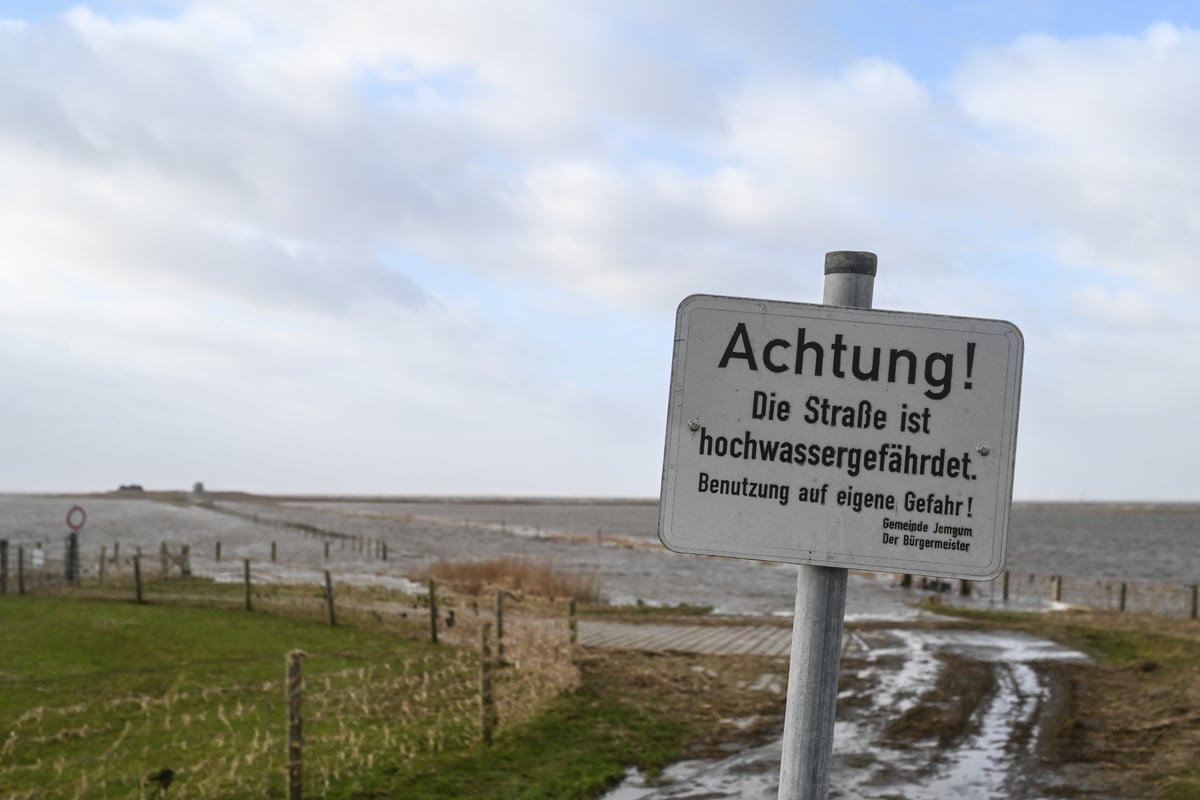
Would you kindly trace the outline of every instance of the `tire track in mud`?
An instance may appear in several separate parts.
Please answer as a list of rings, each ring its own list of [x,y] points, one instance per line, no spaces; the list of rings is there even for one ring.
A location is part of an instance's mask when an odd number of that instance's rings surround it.
[[[1002,800],[1041,797],[1069,786],[1085,797],[1087,789],[1047,769],[1038,759],[1039,735],[1046,721],[1049,674],[1060,663],[1085,661],[1082,655],[1045,641],[1016,633],[951,630],[888,629],[853,633],[843,664],[858,670],[836,726],[830,797],[885,798],[974,798]]]
[[[1053,716],[1051,685],[1058,671],[1086,661],[1082,654],[1020,633],[895,627],[846,630],[834,741],[829,797],[870,800],[1033,800],[1051,796],[1103,798],[1076,775],[1062,774],[1039,759],[1042,732]],[[716,761],[692,761],[674,765],[664,772],[666,785],[649,786],[636,774],[607,796],[607,800],[668,800],[735,798],[772,800],[777,796],[780,740]]]

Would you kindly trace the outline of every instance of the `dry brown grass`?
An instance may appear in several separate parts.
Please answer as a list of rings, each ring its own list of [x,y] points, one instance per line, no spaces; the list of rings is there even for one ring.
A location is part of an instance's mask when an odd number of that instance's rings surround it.
[[[485,561],[453,562],[440,562],[431,566],[420,575],[422,579],[431,579],[449,584],[462,593],[478,596],[489,590],[504,590],[519,596],[529,596],[549,598],[570,598],[580,602],[598,602],[600,598],[600,583],[596,574],[583,574],[560,570],[553,564],[520,557],[504,557]]]

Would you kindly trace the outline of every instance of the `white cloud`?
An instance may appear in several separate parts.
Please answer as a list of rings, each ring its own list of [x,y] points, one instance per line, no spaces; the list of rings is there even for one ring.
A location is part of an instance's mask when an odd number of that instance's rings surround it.
[[[1080,491],[1071,466],[1103,463],[1096,451],[1070,445],[1075,436],[1148,397],[1200,395],[1200,380],[1154,357],[1194,340],[1200,274],[1193,263],[1200,237],[1200,34],[1164,23],[1139,35],[1067,39],[1033,35],[966,58],[947,91],[922,83],[905,65],[864,54],[828,71],[806,67],[794,49],[821,50],[817,28],[799,30],[789,4],[763,4],[747,15],[716,4],[503,3],[371,4],[231,0],[182,6],[178,16],[112,18],[81,8],[43,24],[0,24],[0,356],[31,395],[93,385],[97,412],[71,429],[106,449],[143,414],[154,432],[215,465],[200,429],[255,469],[229,473],[249,482],[276,450],[289,465],[273,488],[360,480],[387,491],[390,469],[421,491],[551,491],[655,492],[672,309],[685,294],[701,291],[815,301],[819,296],[825,249],[872,249],[881,254],[877,306],[1015,319],[1027,331],[1028,359],[1021,488],[1032,494]],[[1154,412],[1107,441],[1128,464],[1141,462],[1146,442],[1173,436]],[[64,407],[8,399],[49,429]],[[1137,374],[1108,391],[1109,354]],[[1101,494],[1118,479],[1100,473],[1092,490]]]
[[[1093,267],[1147,283],[1162,292],[1200,290],[1200,273],[1193,259],[1200,236],[1200,156],[1194,144],[1200,133],[1200,33],[1160,23],[1139,36],[1111,36],[1069,41],[1034,35],[971,59],[957,79],[958,95],[964,109],[989,137],[987,154],[1010,207],[1052,232],[1057,254],[1065,263]]]
[[[1162,303],[1147,295],[1130,289],[1112,290],[1096,285],[1084,285],[1073,293],[1073,305],[1076,311],[1086,319],[1093,319],[1099,324],[1114,328],[1153,330],[1161,327],[1176,328],[1180,322],[1166,312]]]

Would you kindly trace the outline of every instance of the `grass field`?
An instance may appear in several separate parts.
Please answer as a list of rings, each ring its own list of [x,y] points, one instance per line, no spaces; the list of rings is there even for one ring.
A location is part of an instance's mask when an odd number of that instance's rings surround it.
[[[0,625],[6,636],[0,655],[0,729],[7,736],[0,749],[0,797],[137,797],[145,777],[169,767],[175,774],[171,797],[282,797],[285,728],[284,657],[291,650],[305,650],[306,784],[331,797],[349,795],[359,771],[387,748],[408,755],[466,746],[477,737],[476,659],[464,651],[401,640],[362,629],[338,628],[274,617],[185,608],[21,598],[0,602]]]
[[[385,631],[219,609],[9,596],[0,601],[0,624],[5,644],[0,654],[0,799],[158,797],[158,784],[146,779],[168,768],[174,773],[167,798],[278,798],[286,796],[285,653],[304,650],[304,796],[328,798],[403,797],[410,798],[587,798],[617,782],[632,764],[652,773],[683,754],[702,755],[716,743],[747,734],[720,721],[730,716],[761,713],[764,720],[779,711],[777,696],[753,696],[749,706],[727,689],[772,668],[751,660],[711,659],[697,672],[696,659],[677,656],[584,655],[578,665],[583,677],[577,691],[556,692],[544,668],[532,668],[538,691],[519,681],[497,683],[503,723],[490,749],[480,745],[479,653],[476,649],[405,640]],[[696,706],[695,696],[715,692],[729,702]]]

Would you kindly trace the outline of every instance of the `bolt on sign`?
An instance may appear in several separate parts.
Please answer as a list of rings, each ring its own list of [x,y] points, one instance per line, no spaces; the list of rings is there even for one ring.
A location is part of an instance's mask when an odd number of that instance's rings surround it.
[[[981,580],[993,578],[1003,570],[1012,486],[1024,341],[1018,327],[1003,321],[700,295],[683,300],[677,314],[659,525],[663,545],[678,552]]]

